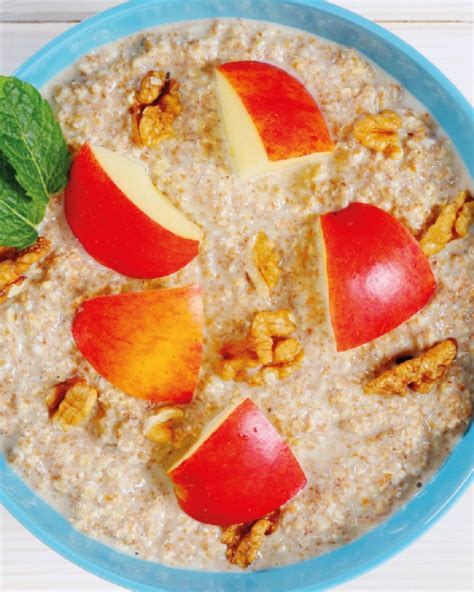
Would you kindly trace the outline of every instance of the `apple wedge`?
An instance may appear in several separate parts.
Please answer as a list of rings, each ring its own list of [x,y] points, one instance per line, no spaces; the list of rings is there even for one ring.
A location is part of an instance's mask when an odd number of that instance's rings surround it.
[[[73,320],[72,333],[79,350],[96,371],[113,385],[130,395],[155,402],[188,403],[192,400],[200,368],[203,338],[203,314],[201,289],[194,285],[180,288],[127,293],[93,298],[82,303]]]
[[[120,154],[101,147],[85,144],[77,154],[72,165],[70,179],[65,191],[64,203],[66,218],[74,234],[91,256],[102,264],[126,276],[143,279],[167,276],[182,268],[198,255],[202,231],[191,222],[164,197],[152,183],[145,170],[140,164]]]
[[[191,517],[200,522],[223,526],[256,520],[277,509],[294,497],[306,485],[306,478],[298,462],[285,442],[262,412],[250,399],[246,398],[224,410],[205,430],[197,442],[167,472],[174,485],[179,505]]]
[[[322,153],[333,151],[333,144],[327,125],[315,100],[301,82],[282,69],[267,63],[255,61],[238,61],[219,65],[216,70],[216,85],[223,123],[233,160],[240,176],[247,178],[297,164],[304,164],[318,159]]]
[[[353,203],[344,209],[320,216],[317,226],[323,257],[323,276],[326,281],[326,288],[329,310],[337,351],[345,351],[362,345],[392,330],[410,318],[428,303],[436,290],[436,283],[429,263],[419,244],[405,227],[394,217],[377,207],[362,203]]]

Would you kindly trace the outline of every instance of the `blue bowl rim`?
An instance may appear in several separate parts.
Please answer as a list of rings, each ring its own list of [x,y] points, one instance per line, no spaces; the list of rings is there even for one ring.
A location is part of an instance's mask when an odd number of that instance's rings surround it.
[[[229,582],[229,588],[216,588],[216,590],[243,590],[242,585],[249,590],[256,578],[265,577],[272,573],[293,572],[294,582],[298,580],[298,572],[304,565],[317,570],[317,561],[330,557],[335,559],[343,553],[355,553],[356,548],[369,539],[376,544],[377,534],[390,525],[397,540],[364,561],[359,561],[358,566],[336,577],[328,576],[323,583],[324,588],[316,587],[312,583],[284,589],[301,592],[337,586],[370,570],[397,554],[425,532],[447,511],[468,487],[473,477],[474,430],[469,428],[454,449],[422,491],[407,502],[387,520],[361,537],[327,554],[295,564],[258,572],[233,574],[184,570],[155,564],[157,569],[177,573],[185,571],[201,580],[207,576],[218,576],[221,583]],[[106,569],[60,543],[50,531],[38,526],[34,516],[22,502],[12,496],[4,485],[7,479],[19,490],[26,491],[31,498],[45,504],[7,465],[4,455],[0,455],[0,500],[6,509],[35,536],[65,558],[88,571],[109,581],[138,592],[166,592],[177,588],[159,588],[154,585],[140,584],[128,578]],[[352,12],[322,0],[287,0],[286,4],[318,9],[351,22],[389,43],[432,76],[451,98],[457,109],[464,112],[470,122],[474,122],[474,113],[472,107],[456,87],[430,62],[405,42],[376,24]],[[33,77],[37,68],[47,61],[57,48],[114,20],[117,16],[132,13],[136,7],[145,4],[159,4],[167,0],[129,0],[129,1],[102,12],[76,25],[55,38],[26,61],[13,75],[28,80]],[[417,520],[416,525],[400,532],[396,518],[407,513]],[[148,563],[114,550],[126,561]],[[436,494],[437,504],[432,504],[429,497]],[[472,163],[466,163],[472,175]],[[271,0],[275,5],[285,0]],[[424,519],[420,521],[418,513],[424,514]],[[65,519],[57,513],[59,521]],[[245,585],[247,580],[250,586]]]

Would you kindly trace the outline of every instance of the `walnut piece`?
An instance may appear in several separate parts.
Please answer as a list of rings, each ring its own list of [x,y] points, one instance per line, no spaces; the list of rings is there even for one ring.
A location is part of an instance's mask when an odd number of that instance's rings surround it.
[[[454,229],[456,234],[458,238],[464,238],[468,234],[470,225],[471,225],[474,219],[474,201],[472,198],[468,201],[466,201],[457,216]]]
[[[173,122],[181,110],[179,87],[177,81],[171,79],[169,72],[151,70],[142,78],[139,90],[135,93],[134,102],[130,109],[132,125],[132,138],[135,144],[142,146],[154,147],[163,140],[173,135]]]
[[[286,347],[286,361],[278,361],[276,352],[278,348],[278,344],[274,351],[274,363],[264,366],[258,371],[251,375],[248,379],[248,384],[255,386],[260,386],[266,384],[270,384],[278,380],[284,380],[301,368],[304,357],[304,351],[301,345],[298,341],[298,348],[291,349]],[[289,355],[292,355],[291,360]]]
[[[247,568],[255,559],[265,537],[270,535],[277,530],[281,513],[279,509],[274,512],[256,521],[247,523],[234,525],[224,528],[222,533],[221,542],[227,546],[226,555],[229,562],[243,568]]]
[[[474,217],[474,201],[468,190],[464,190],[459,193],[453,202],[444,206],[433,224],[429,227],[420,240],[421,247],[426,255],[433,255],[441,251],[449,242],[458,238],[464,238],[468,233],[469,227]]]
[[[364,388],[365,393],[370,394],[392,395],[405,396],[407,388],[424,394],[429,393],[434,384],[442,380],[446,374],[448,369],[457,356],[457,343],[455,339],[449,338],[437,344],[418,356],[408,360],[388,370],[366,384]]]
[[[356,120],[353,126],[353,134],[355,138],[360,144],[377,152],[382,152],[387,158],[399,160],[404,155],[400,144],[399,131],[402,125],[402,119],[398,114],[392,111],[387,110],[374,115],[367,114]]]
[[[276,311],[261,311],[255,314],[249,333],[242,341],[226,344],[220,350],[222,357],[216,368],[217,373],[225,380],[244,381],[254,386],[270,383],[273,379],[285,379],[300,368],[304,357],[303,348],[297,339],[288,337],[296,330],[295,321],[290,311],[286,309]],[[249,370],[260,368],[252,375]]]
[[[172,443],[174,439],[174,422],[183,420],[184,412],[179,407],[173,406],[163,406],[155,414],[147,418],[144,425],[143,433],[148,439],[158,443]]]
[[[64,431],[68,431],[72,427],[76,427],[86,422],[90,417],[93,409],[97,401],[98,394],[96,389],[88,385],[83,377],[74,377],[54,386],[45,399],[48,408],[49,414],[53,421],[59,423]]]
[[[277,364],[271,364],[263,367],[258,371],[250,376],[247,381],[251,386],[261,386],[265,384],[270,384],[277,380],[282,380],[287,378],[299,369],[300,369],[304,358],[304,353],[302,349],[301,352],[295,356],[295,358],[285,363]]]
[[[173,132],[171,126],[166,126],[160,106],[148,106],[143,110],[139,125],[139,133],[142,144],[148,146],[154,146],[163,140],[172,136]]]
[[[23,275],[31,266],[46,255],[49,251],[51,247],[51,242],[42,236],[31,246],[22,250],[6,247],[0,247],[0,303],[6,300],[12,287],[20,284],[26,279]]]
[[[275,250],[274,242],[261,230],[248,245],[245,264],[247,275],[254,286],[258,294],[267,299],[277,284],[280,276],[279,258]]]
[[[260,366],[260,364],[258,360],[250,355],[244,355],[234,358],[227,358],[220,360],[216,368],[217,373],[221,376],[222,379],[227,381],[232,380],[239,382],[251,380],[248,376],[248,370]]]
[[[271,311],[262,311],[257,313],[254,318],[252,323],[250,332],[254,345],[256,355],[262,365],[273,363],[273,339],[277,337],[286,337],[295,331],[296,327],[293,316],[288,309],[283,309],[275,312]]]
[[[68,390],[74,386],[79,383],[85,384],[84,378],[80,377],[72,377],[72,378],[57,384],[51,389],[45,398],[45,402],[47,406],[50,418],[52,418],[56,412],[60,404],[64,398]]]
[[[159,98],[167,79],[168,75],[162,71],[151,70],[142,78],[139,89],[136,94],[136,102],[142,105],[151,105]]]
[[[7,259],[11,259],[14,255],[17,250],[15,247],[12,247],[0,246],[0,261],[3,261]]]

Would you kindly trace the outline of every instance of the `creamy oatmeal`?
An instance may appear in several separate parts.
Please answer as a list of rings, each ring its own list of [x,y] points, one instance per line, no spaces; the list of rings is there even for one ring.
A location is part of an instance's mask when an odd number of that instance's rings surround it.
[[[204,356],[196,396],[177,427],[180,450],[186,448],[217,413],[243,396],[250,396],[286,439],[308,478],[308,485],[283,511],[279,529],[264,542],[252,569],[285,564],[318,555],[353,539],[381,521],[423,485],[466,428],[471,414],[472,368],[468,349],[472,239],[455,240],[429,259],[439,288],[429,305],[399,327],[362,347],[337,354],[326,324],[325,304],[317,290],[320,258],[312,232],[314,217],[358,201],[371,203],[393,214],[418,238],[435,206],[451,201],[469,182],[450,144],[427,112],[395,82],[354,51],[289,28],[249,21],[223,20],[160,28],[122,40],[85,56],[47,91],[67,142],[74,151],[87,141],[143,161],[155,185],[204,231],[199,257],[175,275],[157,280],[131,280],[96,263],[74,238],[65,220],[61,196],[53,198],[40,233],[52,243],[50,254],[28,272],[28,280],[0,306],[0,387],[3,402],[2,431],[7,459],[33,488],[64,513],[77,529],[138,557],[171,565],[220,570],[237,569],[227,562],[220,528],[195,522],[180,510],[164,470],[178,458],[177,447],[143,436],[153,404],[126,395],[97,374],[79,353],[71,336],[71,322],[79,303],[92,296],[197,283],[203,287],[205,318]],[[323,160],[244,182],[234,174],[221,128],[213,75],[214,66],[232,60],[256,60],[273,63],[297,76],[317,99],[335,141],[335,151]],[[296,316],[294,338],[304,350],[301,368],[284,379],[256,385],[224,380],[216,372],[221,345],[244,338],[256,311],[288,309]],[[365,394],[364,385],[388,361],[422,351],[445,339],[456,338],[460,353],[445,378],[425,394],[411,391],[404,397]],[[138,146],[131,137],[129,110],[141,78],[152,69],[169,71],[179,83],[182,111],[173,124],[175,134],[154,146]],[[98,393],[98,410],[86,425],[65,431],[50,418],[45,399],[53,386],[80,374]],[[376,114],[388,110],[397,113],[401,154],[390,157],[357,140],[351,131],[355,120],[363,114]],[[280,277],[270,292],[256,289],[248,277],[248,246],[261,230],[268,235],[280,260]]]

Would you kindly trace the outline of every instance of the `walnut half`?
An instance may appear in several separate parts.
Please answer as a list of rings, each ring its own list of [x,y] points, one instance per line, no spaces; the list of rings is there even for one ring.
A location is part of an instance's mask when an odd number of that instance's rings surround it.
[[[360,144],[377,152],[382,152],[387,158],[400,160],[403,154],[400,142],[399,131],[402,125],[402,119],[398,114],[392,111],[387,110],[374,115],[367,114],[356,120],[353,126],[353,133],[354,137]]]
[[[51,242],[42,236],[31,246],[22,250],[6,247],[0,247],[0,303],[6,300],[10,291],[15,285],[19,285],[26,279],[23,275],[31,266],[46,255],[49,251],[51,247]]]
[[[249,242],[245,260],[245,266],[248,277],[255,288],[258,294],[264,298],[268,298],[271,292],[277,284],[279,279],[280,273],[279,259],[275,249],[275,245],[262,230]]]
[[[234,525],[224,528],[222,533],[221,542],[227,546],[226,556],[229,562],[243,568],[248,567],[255,559],[265,537],[276,531],[278,527],[281,513],[280,508],[274,512],[256,521],[247,523]]]
[[[267,384],[273,380],[286,378],[300,368],[304,357],[304,351],[298,340],[290,336],[296,329],[295,319],[290,311],[286,309],[275,311],[261,311],[256,313],[252,322],[248,335],[241,341],[224,345],[220,351],[223,358],[218,364],[216,369],[218,374],[225,380],[244,381],[253,386]],[[252,374],[248,370],[259,369]]]
[[[155,146],[163,140],[173,135],[173,123],[175,119],[181,112],[181,106],[178,82],[170,78],[169,72],[151,70],[142,78],[139,89],[136,91],[133,104],[130,109],[132,128],[132,138],[135,144],[151,147]]]
[[[90,418],[93,409],[97,401],[98,394],[96,389],[88,385],[83,377],[73,377],[53,387],[45,400],[52,421],[59,423],[64,431],[68,431],[72,427],[76,427],[84,423]]]
[[[426,255],[430,256],[436,254],[441,251],[450,241],[467,236],[469,230],[469,226],[474,218],[474,201],[468,190],[464,190],[459,193],[453,202],[448,204],[443,207],[434,223],[429,227],[420,239],[420,245]]]
[[[451,337],[435,345],[417,357],[408,360],[388,370],[366,384],[364,388],[365,393],[370,394],[392,395],[405,396],[407,388],[424,394],[429,393],[434,384],[444,378],[448,369],[457,356],[457,341]]]

